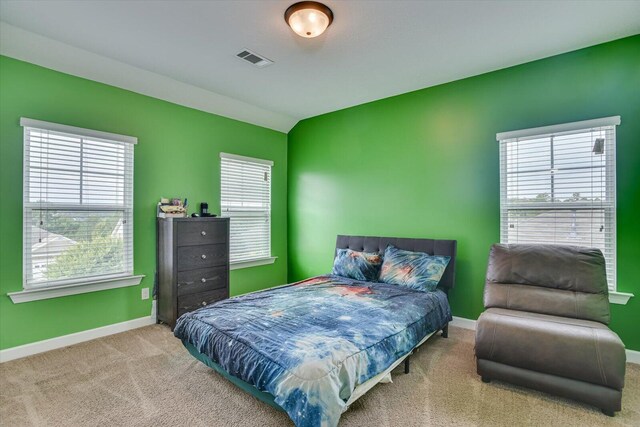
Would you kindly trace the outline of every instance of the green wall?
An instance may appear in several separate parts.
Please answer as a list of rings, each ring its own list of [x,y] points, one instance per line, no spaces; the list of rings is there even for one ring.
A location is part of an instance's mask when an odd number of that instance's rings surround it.
[[[140,287],[152,287],[155,258],[154,208],[159,197],[187,196],[192,204],[207,200],[214,211],[219,210],[219,151],[274,160],[272,252],[279,259],[272,265],[232,271],[231,290],[233,295],[284,283],[295,280],[330,271],[336,233],[451,238],[459,240],[457,286],[450,296],[454,315],[475,319],[482,310],[482,291],[489,245],[499,239],[498,157],[497,132],[616,115],[623,116],[618,131],[618,290],[637,294],[626,306],[612,305],[613,326],[629,348],[640,350],[640,262],[640,222],[636,219],[640,206],[640,35],[594,47],[378,101],[302,121],[287,135],[0,56],[0,196],[3,206],[0,222],[0,349],[7,348],[149,315],[151,301],[140,299]],[[139,137],[135,152],[135,273],[148,276],[137,286],[13,305],[5,293],[21,290],[22,164],[22,131],[18,122],[21,116]]]
[[[474,319],[483,311],[482,294],[489,246],[499,240],[499,173],[497,132],[617,115],[623,120],[617,132],[617,208],[618,290],[636,294],[626,306],[612,305],[612,327],[630,349],[640,350],[640,183],[640,35],[609,43],[319,116],[302,121],[290,132],[288,146],[289,176],[288,210],[289,216],[289,281],[330,271],[336,234],[344,234],[458,239],[457,285],[449,297],[454,315]]]
[[[287,142],[286,134],[195,110],[4,57],[0,57],[0,198],[2,205],[0,230],[0,349],[6,348],[150,315],[151,300],[141,300],[141,287],[152,287],[155,264],[155,205],[160,197],[188,197],[193,210],[200,201],[209,201],[212,212],[219,212],[219,151],[273,160],[272,209],[272,253],[279,258],[273,265],[236,270],[231,272],[231,294],[237,294],[285,283],[287,272],[286,234]],[[147,275],[141,285],[13,305],[6,293],[22,290],[22,130],[18,121],[21,116],[81,127],[136,136],[140,140],[135,149],[134,180],[134,273]]]

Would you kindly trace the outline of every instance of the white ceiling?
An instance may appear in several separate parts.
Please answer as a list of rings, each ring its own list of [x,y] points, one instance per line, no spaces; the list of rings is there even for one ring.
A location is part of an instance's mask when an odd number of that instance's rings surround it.
[[[325,34],[315,39],[304,39],[294,34],[283,21],[284,10],[296,0],[252,1],[21,1],[1,0],[0,19],[7,23],[2,42],[2,53],[89,78],[99,73],[96,79],[161,98],[287,132],[298,120],[378,99],[526,62],[635,34],[640,33],[640,1],[324,1],[333,11],[336,18]],[[273,65],[260,69],[236,58],[235,54],[246,47],[274,61]],[[68,47],[64,65],[52,57]],[[47,41],[36,34],[60,43],[45,48]]]

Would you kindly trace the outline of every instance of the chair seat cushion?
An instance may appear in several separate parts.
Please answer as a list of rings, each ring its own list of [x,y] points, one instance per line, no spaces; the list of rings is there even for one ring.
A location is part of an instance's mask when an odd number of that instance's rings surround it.
[[[626,358],[624,346],[619,337],[606,326],[598,322],[499,308],[489,308],[478,319],[476,333],[476,357],[508,365],[596,384],[619,390],[623,389]]]

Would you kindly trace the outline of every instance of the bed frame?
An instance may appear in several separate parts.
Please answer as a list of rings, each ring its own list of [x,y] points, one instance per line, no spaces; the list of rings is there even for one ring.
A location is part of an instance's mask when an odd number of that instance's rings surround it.
[[[335,250],[348,248],[356,251],[375,252],[383,253],[387,246],[391,244],[400,249],[427,253],[433,255],[451,256],[450,261],[438,286],[442,290],[448,295],[448,291],[454,287],[457,240],[442,240],[380,237],[338,235]],[[423,338],[410,352],[398,359],[386,370],[356,387],[349,400],[346,404],[346,408],[377,384],[390,376],[391,371],[404,362],[406,375],[410,370],[410,356],[424,343],[431,337],[441,331],[444,338],[448,338],[448,323],[439,330],[435,331]],[[185,346],[192,355],[206,365],[213,369],[240,388],[262,401],[279,410],[285,411],[274,401],[274,397],[270,394],[259,390],[250,384],[230,375],[221,367],[206,356],[198,352],[196,348],[185,341]]]
[[[455,283],[455,267],[457,251],[457,240],[444,240],[413,238],[378,237],[370,236],[359,236],[337,235],[335,253],[339,249],[350,249],[356,251],[372,252],[383,253],[388,245],[393,245],[399,249],[416,252],[422,252],[432,255],[450,256],[450,260],[440,281],[438,287],[448,295],[449,290],[453,288]],[[379,382],[383,377],[381,375],[389,373],[404,360],[406,374],[410,373],[410,357],[424,342],[438,331],[436,331],[423,339],[413,350],[393,364],[390,369],[360,385],[361,388],[376,378],[379,378],[375,383]],[[441,329],[443,338],[448,338],[448,323]]]

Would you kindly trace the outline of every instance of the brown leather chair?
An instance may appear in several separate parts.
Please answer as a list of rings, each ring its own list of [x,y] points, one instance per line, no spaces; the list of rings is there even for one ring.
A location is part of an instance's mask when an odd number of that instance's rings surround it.
[[[569,246],[547,245],[508,245],[496,244],[491,247],[484,294],[485,310],[477,321],[475,353],[478,373],[484,382],[495,379],[584,402],[596,406],[609,416],[620,410],[626,359],[624,344],[616,334],[607,327],[610,318],[605,263],[601,250]]]

